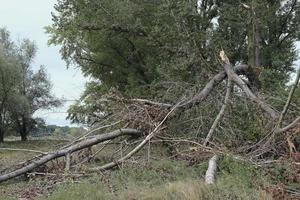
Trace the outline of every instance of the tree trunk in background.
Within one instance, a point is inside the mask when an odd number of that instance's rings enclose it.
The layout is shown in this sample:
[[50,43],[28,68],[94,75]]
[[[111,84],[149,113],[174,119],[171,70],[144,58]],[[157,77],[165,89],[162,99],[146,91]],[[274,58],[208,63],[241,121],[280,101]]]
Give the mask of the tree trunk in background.
[[4,128],[2,115],[0,115],[0,143],[3,143],[4,141]]
[[20,127],[21,129],[20,128],[21,141],[27,141],[28,130],[27,123],[27,118],[23,116],[22,119],[22,126]]
[[0,129],[0,143],[3,143],[4,141],[4,132],[1,126]]
[[21,141],[27,141],[28,139],[27,140],[27,136],[23,131],[21,134]]
[[259,22],[259,20],[256,15],[255,10],[255,3],[252,2],[251,8],[250,13],[251,11],[251,22],[248,31],[248,58],[249,72],[247,76],[249,80],[249,82],[252,88],[254,88],[253,87],[258,89],[262,86],[260,82],[259,77],[261,70],[261,49],[260,51],[261,36]]

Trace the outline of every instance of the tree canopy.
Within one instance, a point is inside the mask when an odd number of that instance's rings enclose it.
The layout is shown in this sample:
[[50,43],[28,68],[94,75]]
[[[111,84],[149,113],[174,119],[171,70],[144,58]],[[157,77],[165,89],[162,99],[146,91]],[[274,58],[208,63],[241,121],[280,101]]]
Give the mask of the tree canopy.
[[156,97],[163,96],[165,90],[176,82],[192,84],[203,82],[220,68],[217,54],[222,49],[226,51],[229,58],[234,64],[244,63],[250,66],[247,76],[250,84],[254,88],[270,91],[280,88],[284,88],[293,69],[293,63],[297,58],[297,53],[295,49],[295,42],[299,37],[299,23],[300,17],[299,4],[297,0],[286,1],[282,0],[274,1],[252,0],[239,1],[207,0],[173,1],[165,0],[147,1],[125,0],[120,1],[114,0],[89,1],[83,0],[60,0],[55,6],[56,11],[52,14],[54,23],[46,29],[50,36],[49,44],[61,45],[61,55],[70,64],[74,64],[80,68],[86,76],[92,77],[93,81],[89,84],[81,100],[70,109],[70,117],[75,122],[84,121],[83,113],[91,113],[95,110],[100,109],[101,105],[95,106],[95,100],[91,106],[90,100],[97,96],[107,93],[111,88],[115,88],[125,96],[138,97]]

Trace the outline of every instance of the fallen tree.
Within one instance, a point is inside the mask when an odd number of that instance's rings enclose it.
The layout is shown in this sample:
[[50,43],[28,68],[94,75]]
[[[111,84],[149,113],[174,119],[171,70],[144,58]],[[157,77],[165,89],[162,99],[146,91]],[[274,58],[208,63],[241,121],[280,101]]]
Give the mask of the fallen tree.
[[[274,122],[278,120],[279,116],[278,112],[254,94],[244,81],[239,76],[239,74],[247,74],[248,65],[240,65],[234,68],[233,68],[224,52],[221,52],[220,55],[223,62],[224,70],[220,72],[211,79],[208,82],[201,91],[189,100],[179,102],[175,105],[166,103],[162,103],[144,99],[130,99],[125,101],[121,100],[128,103],[132,102],[141,104],[148,105],[164,109],[164,112],[161,112],[158,118],[149,120],[149,122],[141,121],[152,125],[147,128],[142,128],[131,122],[138,118],[149,117],[149,113],[145,110],[146,114],[143,116],[138,116],[133,115],[123,121],[128,126],[134,129],[120,129],[112,132],[99,135],[89,136],[88,135],[104,127],[97,128],[88,132],[82,137],[78,138],[73,142],[56,151],[42,155],[28,162],[20,168],[0,176],[0,182],[25,174],[46,163],[54,159],[61,157],[66,157],[66,166],[65,168],[68,172],[70,168],[70,154],[77,151],[90,147],[99,143],[113,139],[122,136],[141,136],[142,132],[146,135],[145,139],[126,155],[117,160],[99,167],[92,168],[91,171],[98,171],[110,169],[118,165],[131,157],[142,148],[153,138],[161,131],[161,126],[177,114],[203,102],[209,95],[215,87],[227,78],[227,89],[223,104],[211,127],[203,144],[204,148],[208,145],[218,124],[222,118],[226,109],[232,89],[235,83],[242,90],[251,101],[255,103],[266,113],[271,117],[271,121]],[[216,155],[211,158],[208,170],[207,171],[207,183],[213,183],[216,169],[218,155]],[[289,125],[280,129],[278,126],[275,132],[283,132],[288,130],[298,124],[299,124],[300,118],[300,116]],[[125,113],[121,113],[119,118],[126,118]],[[138,112],[139,114],[144,111]]]
[[116,138],[122,136],[135,136],[133,137],[141,136],[142,133],[140,131],[133,129],[120,129],[109,133],[98,135],[92,137],[74,144],[66,148],[56,151],[47,154],[33,161],[29,164],[21,168],[16,170],[0,176],[0,182],[2,182],[29,172],[38,167],[46,163],[51,160],[61,157],[66,156],[72,153],[83,149],[97,144],[102,142]]

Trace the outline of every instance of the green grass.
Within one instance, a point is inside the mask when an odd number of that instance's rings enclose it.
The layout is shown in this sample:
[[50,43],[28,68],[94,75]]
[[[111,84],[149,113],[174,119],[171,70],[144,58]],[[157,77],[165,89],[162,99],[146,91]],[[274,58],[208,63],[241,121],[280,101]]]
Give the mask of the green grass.
[[[34,150],[43,151],[47,152],[59,148],[57,147],[66,142],[58,140],[33,140],[31,141],[27,141],[23,142],[19,141],[8,141],[4,143],[0,144],[0,148],[24,149],[29,149]],[[14,199],[18,199],[19,194],[29,186],[39,186],[39,183],[33,183],[35,182],[28,183],[22,178],[8,181],[0,184],[0,199],[8,199],[6,200]],[[20,151],[0,150],[0,170],[5,169],[27,160],[37,155],[36,153]]]
[[[162,158],[159,160],[151,160],[151,162],[126,163],[122,169],[115,170],[101,174],[96,174],[88,178],[75,179],[76,181],[68,179],[60,179],[59,184],[54,180],[46,178],[36,178],[28,182],[21,179],[17,180],[11,180],[0,185],[0,199],[6,200],[19,199],[26,190],[40,188],[42,192],[42,196],[35,196],[35,199],[46,200],[99,200],[103,199],[108,200],[121,200],[125,199],[138,200],[174,200],[223,199],[269,199],[260,186],[268,185],[269,179],[263,176],[260,170],[245,163],[237,161],[226,157],[219,160],[218,164],[217,183],[212,186],[208,186],[204,184],[203,179],[207,166],[207,161],[189,167],[185,161],[171,160],[162,153],[163,149],[155,148],[160,150],[150,153],[155,157]],[[34,149],[44,151],[56,149],[60,141],[30,141],[25,143],[19,142],[9,142],[1,145],[0,147]],[[6,165],[19,162],[35,155],[30,153],[5,151],[0,154],[6,161],[0,160],[3,165]],[[146,153],[142,151],[138,154],[141,158]],[[104,151],[101,155],[105,156],[108,151]],[[102,162],[100,153],[100,162]],[[48,189],[49,185],[52,188]]]
[[[110,200],[134,199],[141,200],[176,200],[223,199],[239,199],[243,200],[262,199],[270,199],[257,185],[249,183],[254,179],[261,184],[265,181],[262,177],[249,179],[253,169],[248,168],[243,165],[229,166],[236,171],[219,173],[217,183],[212,186],[208,186],[203,183],[203,176],[207,165],[200,165],[192,167],[187,167],[184,162],[165,160],[163,161],[155,161],[143,167],[130,166],[128,165],[123,169],[114,171],[104,180],[97,177],[89,179],[77,184],[71,183],[67,183],[59,187],[47,198],[41,198],[44,200],[80,200],[84,199],[97,200],[105,199]],[[237,172],[243,172],[242,174],[234,174]]]

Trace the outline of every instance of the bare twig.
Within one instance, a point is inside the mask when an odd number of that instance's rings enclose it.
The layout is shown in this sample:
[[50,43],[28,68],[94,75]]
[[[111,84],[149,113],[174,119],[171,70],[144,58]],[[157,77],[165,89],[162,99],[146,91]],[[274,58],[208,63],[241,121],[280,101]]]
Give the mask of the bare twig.
[[280,126],[284,117],[288,110],[289,105],[290,105],[292,97],[295,91],[295,90],[297,87],[300,77],[300,69],[299,67],[297,74],[294,84],[291,89],[287,100],[283,110],[281,113],[280,117],[279,118],[278,125]]
[[89,170],[93,171],[97,171],[106,170],[114,167],[118,165],[131,157],[146,145],[150,139],[151,140],[153,138],[160,128],[168,118],[174,111],[177,107],[180,104],[178,103],[168,112],[164,118],[154,129],[144,140],[125,156],[117,160],[99,167],[92,168]]

